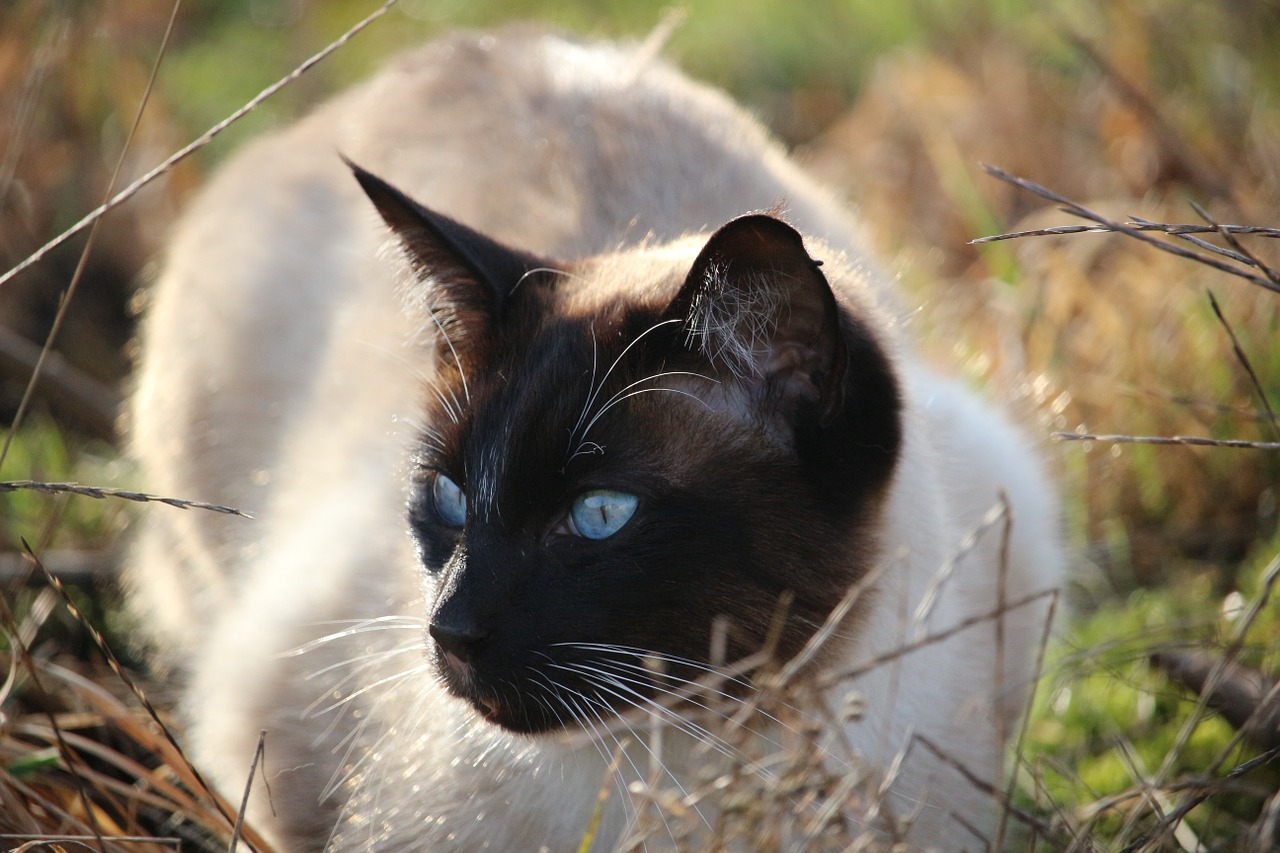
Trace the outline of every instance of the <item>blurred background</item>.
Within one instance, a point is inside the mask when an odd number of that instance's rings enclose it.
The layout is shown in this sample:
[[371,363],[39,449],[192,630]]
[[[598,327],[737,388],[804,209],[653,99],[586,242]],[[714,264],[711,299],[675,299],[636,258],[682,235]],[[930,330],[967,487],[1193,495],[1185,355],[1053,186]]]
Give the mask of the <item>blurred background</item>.
[[[1088,813],[1088,807],[1157,773],[1159,783],[1185,773],[1215,776],[1261,752],[1146,662],[1153,649],[1238,650],[1253,672],[1272,679],[1280,669],[1280,620],[1273,602],[1242,623],[1248,602],[1261,601],[1263,572],[1276,553],[1278,453],[1261,450],[1056,441],[1053,431],[1280,441],[1280,357],[1277,292],[1113,233],[1046,236],[974,246],[976,236],[1079,222],[1043,199],[986,175],[979,164],[997,165],[1114,218],[1203,223],[1193,204],[1217,222],[1280,226],[1280,2],[1171,0],[868,0],[799,4],[785,0],[690,0],[664,54],[694,76],[730,90],[860,213],[870,241],[900,283],[929,356],[1015,406],[1042,439],[1066,486],[1066,520],[1077,559],[1073,626],[1060,646],[1029,737],[1049,758],[1032,768],[1022,796],[1040,808],[1063,807],[1093,828],[1127,821],[1129,804]],[[379,5],[371,0],[231,0],[182,3],[161,58],[173,0],[10,0],[0,5],[0,270],[10,269],[101,203],[112,185],[122,188],[290,71]],[[641,39],[672,11],[646,0],[519,2],[496,0],[401,0],[383,18],[101,222],[91,253],[82,233],[0,286],[0,437],[11,442],[0,462],[0,480],[70,480],[141,488],[118,457],[117,416],[127,388],[135,322],[160,261],[168,226],[211,169],[243,140],[297,116],[344,84],[368,75],[384,57],[447,28],[532,19],[588,35]],[[109,583],[132,509],[113,503],[21,492],[0,495],[0,569],[26,538],[82,582],[87,604],[108,627],[120,621]],[[1280,775],[1264,768],[1195,813],[1192,831],[1212,840],[1242,838],[1272,808]],[[9,429],[59,305],[82,257],[84,273],[22,427]],[[1262,263],[1279,266],[1275,239],[1243,238]],[[83,655],[87,646],[69,626],[56,652]],[[156,80],[131,145],[124,147],[157,61]]]

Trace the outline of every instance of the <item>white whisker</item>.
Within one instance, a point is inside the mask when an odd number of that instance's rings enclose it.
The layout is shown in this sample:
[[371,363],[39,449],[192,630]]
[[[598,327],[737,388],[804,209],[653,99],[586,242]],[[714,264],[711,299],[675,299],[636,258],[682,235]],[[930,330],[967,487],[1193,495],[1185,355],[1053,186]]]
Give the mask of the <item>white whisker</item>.
[[[623,671],[633,672],[640,678],[627,681],[649,687],[677,702],[685,702],[729,721],[737,721],[737,714],[730,714],[696,701],[697,696],[716,697],[735,704],[741,711],[752,711],[768,722],[792,734],[802,734],[798,729],[752,701],[742,699],[702,681],[692,681],[665,674],[670,680],[683,682],[687,686],[677,690],[670,689],[657,682],[650,662],[665,662],[693,669],[754,692],[756,688],[747,680],[726,674],[720,669],[695,660],[631,647],[589,643],[559,643],[558,647],[592,650],[607,656],[594,659],[591,663],[598,667],[607,668],[619,678],[624,678]],[[681,719],[668,704],[647,698],[659,714],[673,714],[676,721]],[[774,696],[780,707],[804,717],[806,713],[793,704]],[[773,747],[781,745],[757,730],[752,733]],[[640,662],[636,663],[620,659],[620,655],[637,658]],[[848,766],[848,762],[833,756],[841,765]]]
[[584,441],[579,446],[577,450],[570,456],[568,462],[580,455],[604,455],[605,447],[597,443],[589,441]]
[[509,299],[523,283],[537,273],[548,273],[579,281],[585,281],[583,276],[571,273],[569,271],[550,267],[537,267],[525,271],[507,293],[506,295]]
[[615,405],[630,397],[649,391],[656,391],[663,390],[689,397],[713,412],[713,407],[697,396],[684,390],[664,387],[644,389],[636,391],[629,390],[643,383],[671,376],[692,376],[715,382],[715,380],[702,374],[689,371],[667,371],[643,378],[628,385],[614,394],[591,419],[581,433],[584,442],[594,424]]
[[[579,426],[591,410],[598,396],[603,389],[612,373],[631,349],[648,335],[665,325],[683,322],[679,319],[671,319],[658,322],[638,335],[628,344],[611,364],[597,384],[593,384],[579,421]],[[570,446],[578,435],[578,425],[570,435]],[[582,436],[585,437],[585,430]],[[593,345],[595,340],[593,335]]]
[[[552,664],[557,668],[580,676],[595,687],[656,719],[672,726],[727,757],[736,758],[738,753],[728,743],[703,726],[667,707],[629,686],[619,677],[595,669],[558,664]],[[692,703],[727,720],[729,716],[715,711],[698,703]],[[650,683],[632,680],[631,683],[641,686],[657,686]],[[619,718],[619,725],[628,725],[623,718]],[[674,696],[670,691],[662,691]],[[774,747],[778,744],[770,742]]]
[[303,680],[312,681],[340,669],[348,667],[355,667],[357,674],[400,655],[410,652],[425,653],[429,647],[425,641],[412,645],[372,651],[332,663],[306,675]]
[[362,633],[387,630],[412,629],[420,632],[425,628],[422,620],[416,617],[404,616],[383,616],[364,620],[344,620],[327,623],[315,623],[319,625],[330,624],[349,624],[351,627],[319,637],[294,648],[281,653],[280,657],[294,657],[314,650],[329,643]]
[[610,644],[575,642],[554,643],[552,647],[569,648],[635,658],[642,662],[648,660],[674,664],[698,670],[702,672],[724,676],[729,682],[749,687],[750,682],[740,677],[726,675],[723,670],[705,662],[694,659],[638,647]]
[[419,665],[382,678],[365,685],[358,690],[342,697],[328,705],[314,712],[313,716],[319,716],[345,705],[360,697],[377,690],[382,686],[396,682],[415,675],[430,671],[431,667],[430,662],[424,661]]
[[598,343],[593,325],[589,329],[592,342],[592,371],[588,389],[588,396],[583,408],[570,434],[570,442],[574,441],[573,437],[577,435],[579,429],[587,417],[595,395],[595,383],[598,364]]
[[[600,729],[607,733],[616,746],[616,754],[622,756],[637,782],[646,778],[632,757],[624,742],[619,740],[613,733],[613,729],[604,719],[605,713],[613,717],[614,711],[605,701],[575,690],[575,694],[586,702],[591,713],[600,723]],[[644,738],[640,737],[624,718],[616,717],[622,726],[626,729],[629,741],[636,743],[647,752],[666,776],[674,782],[686,799],[688,795],[681,786],[676,776],[666,769],[658,755],[652,753]],[[659,809],[658,814],[674,846],[678,843],[668,820],[665,810]],[[624,797],[630,802],[629,791],[624,791]],[[621,778],[618,785],[622,786]]]
[[465,400],[470,404],[470,397],[469,388],[464,367],[451,339],[448,334],[434,307],[428,306],[428,314],[448,347],[458,371],[463,387]]

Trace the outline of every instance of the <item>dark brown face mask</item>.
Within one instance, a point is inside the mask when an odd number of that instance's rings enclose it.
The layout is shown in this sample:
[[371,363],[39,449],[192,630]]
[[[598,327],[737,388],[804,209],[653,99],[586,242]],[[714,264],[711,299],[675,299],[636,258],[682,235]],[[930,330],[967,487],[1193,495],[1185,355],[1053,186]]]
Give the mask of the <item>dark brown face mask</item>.
[[840,306],[797,231],[773,216],[751,215],[730,221],[707,239],[700,252],[592,316],[564,312],[563,289],[589,287],[607,266],[549,261],[500,244],[415,202],[357,166],[356,176],[400,241],[423,290],[424,320],[435,326],[435,371],[430,380],[409,519],[424,570],[433,661],[440,679],[488,720],[514,731],[531,733],[578,725],[648,704],[699,677],[707,667],[713,621],[726,618],[730,656],[745,656],[760,649],[784,599],[789,609],[776,649],[783,658],[795,653],[880,552],[873,531],[901,443],[899,391],[876,337]]

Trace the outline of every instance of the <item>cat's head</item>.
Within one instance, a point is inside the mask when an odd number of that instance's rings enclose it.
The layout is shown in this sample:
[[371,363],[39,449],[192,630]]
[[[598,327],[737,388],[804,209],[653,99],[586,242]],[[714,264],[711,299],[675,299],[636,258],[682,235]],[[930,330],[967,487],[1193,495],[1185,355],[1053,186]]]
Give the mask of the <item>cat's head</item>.
[[431,654],[444,684],[488,719],[515,732],[535,732],[590,724],[631,708],[645,709],[707,670],[715,623],[727,624],[725,660],[758,652],[776,623],[775,652],[783,660],[797,650],[879,555],[876,530],[901,440],[899,389],[877,330],[836,296],[796,230],[770,215],[745,215],[702,237],[563,264],[513,250],[423,207],[359,168],[356,176],[398,238],[417,279],[413,294],[434,350],[408,517],[426,579]]

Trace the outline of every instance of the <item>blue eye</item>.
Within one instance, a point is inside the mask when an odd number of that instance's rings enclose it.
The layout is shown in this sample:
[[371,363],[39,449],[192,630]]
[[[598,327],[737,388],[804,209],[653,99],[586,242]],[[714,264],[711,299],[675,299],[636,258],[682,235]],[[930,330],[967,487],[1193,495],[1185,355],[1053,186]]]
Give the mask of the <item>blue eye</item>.
[[432,487],[432,497],[436,513],[446,524],[456,527],[461,527],[465,523],[467,506],[466,495],[457,484],[443,474],[437,472]]
[[584,492],[574,500],[569,513],[569,527],[574,534],[588,539],[599,540],[611,536],[624,526],[634,513],[638,500],[636,496],[617,491],[601,489]]

